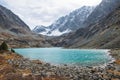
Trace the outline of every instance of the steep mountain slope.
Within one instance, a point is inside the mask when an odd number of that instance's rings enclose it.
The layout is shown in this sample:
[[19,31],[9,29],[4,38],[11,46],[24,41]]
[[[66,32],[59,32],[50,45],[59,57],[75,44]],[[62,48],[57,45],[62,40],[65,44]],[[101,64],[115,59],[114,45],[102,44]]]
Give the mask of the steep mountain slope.
[[[75,48],[111,48],[109,49],[114,48],[120,48],[120,35],[119,37],[120,33],[120,26],[119,28],[120,24],[120,0],[103,0],[103,1],[93,12],[88,18],[89,22],[85,24],[89,25],[82,28],[81,28],[75,32],[68,35],[64,36],[64,39],[59,37],[59,40],[58,38],[54,39],[54,40],[58,41],[53,45],[57,44],[56,45],[68,47]],[[103,11],[107,9],[111,11],[107,11],[110,13],[105,12],[107,13],[101,18],[101,16],[99,19],[98,15],[104,14],[101,12],[100,14],[99,12],[97,13],[98,10],[102,10]],[[98,20],[97,22],[94,20]],[[93,15],[93,16],[92,18],[91,15]],[[104,6],[106,6],[106,7],[102,7]],[[105,5],[110,5],[108,6]],[[91,19],[91,21],[90,18],[91,17]]]
[[108,16],[102,21],[101,21],[98,23],[94,25],[91,26],[93,27],[88,28],[87,32],[82,36],[84,39],[80,41],[80,39],[78,42],[78,39],[75,43],[74,45],[73,43],[71,47],[80,47],[84,48],[82,47],[87,48],[120,48],[120,42],[119,44],[120,40],[120,35],[119,37],[120,33],[120,26],[119,28],[120,24],[120,8],[116,9],[118,10],[114,10],[116,11],[112,13]]
[[29,27],[16,15],[11,11],[4,7],[0,5],[0,43],[3,43],[1,42],[6,41],[9,45],[11,47],[44,47],[48,46],[47,47],[51,45],[47,42],[46,41],[43,36],[39,35],[33,34]]
[[85,6],[81,7],[81,8],[74,11],[70,13],[70,14],[60,18],[58,20],[51,25],[47,27],[49,28],[46,28],[45,26],[45,31],[43,31],[41,33],[41,28],[43,30],[43,26],[42,28],[40,27],[38,31],[38,27],[37,25],[37,30],[35,30],[36,28],[32,31],[35,32],[37,31],[37,33],[42,34],[44,33],[44,35],[53,36],[60,36],[60,35],[74,31],[80,28],[81,26],[82,28],[82,24],[91,13],[94,9],[94,7],[86,6]]
[[2,31],[5,30],[12,32],[16,34],[26,34],[31,33],[31,31],[27,25],[16,15],[11,11],[0,5],[0,28],[1,28],[0,32],[4,32]]
[[103,0],[100,5],[96,7],[94,11],[93,11],[91,15],[90,13],[90,16],[85,20],[84,25],[85,26],[89,26],[91,23],[91,25],[98,22],[102,19],[104,18],[118,7],[119,5],[120,0]]

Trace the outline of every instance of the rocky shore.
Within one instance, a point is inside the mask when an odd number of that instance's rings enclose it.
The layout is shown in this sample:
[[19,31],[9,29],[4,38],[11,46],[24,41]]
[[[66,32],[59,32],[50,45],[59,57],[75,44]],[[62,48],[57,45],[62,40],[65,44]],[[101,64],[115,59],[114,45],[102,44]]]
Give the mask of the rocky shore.
[[[0,68],[0,80],[120,80],[120,50],[113,50],[111,51],[110,51],[112,56],[116,59],[113,63],[110,63],[103,67],[87,67],[69,66],[65,65],[61,66],[55,66],[48,63],[44,63],[38,60],[30,60],[23,57],[14,53],[7,54],[5,53],[1,55],[0,60],[2,56],[4,58],[6,59],[4,59],[7,65],[12,66],[10,67],[5,66],[7,67]],[[0,66],[3,65],[2,63]],[[7,55],[7,59],[6,57]]]

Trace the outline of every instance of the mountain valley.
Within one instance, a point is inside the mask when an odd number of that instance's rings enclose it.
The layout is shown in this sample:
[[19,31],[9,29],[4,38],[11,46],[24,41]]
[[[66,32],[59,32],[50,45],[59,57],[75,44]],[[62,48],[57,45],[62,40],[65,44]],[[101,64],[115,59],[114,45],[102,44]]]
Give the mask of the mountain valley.
[[[36,19],[35,22],[37,25],[37,19],[43,19],[43,14],[41,10],[46,13],[39,5],[44,5],[46,11],[48,9],[53,13],[50,8],[54,7],[51,4],[49,9],[46,6],[47,1],[57,1],[55,0],[46,0],[43,4],[41,0],[23,0],[24,4],[20,4],[22,0],[18,0],[17,0],[20,5],[22,5],[22,8],[16,8],[18,9],[22,9],[26,8],[26,14],[28,9],[30,9],[30,13],[35,10],[35,13],[42,13],[41,15],[33,14],[35,15],[29,14],[31,25],[29,26],[17,15],[10,10],[3,6],[4,4],[0,5],[0,62],[0,80],[120,80],[120,0],[103,0],[99,5],[95,6],[83,6],[73,11],[67,15],[58,18],[55,22],[48,26],[44,26],[40,20],[40,25],[36,26],[33,30],[30,29],[33,21],[34,24],[34,19]],[[31,2],[28,6],[27,1]],[[15,3],[13,2],[13,6],[15,4],[15,7],[17,7]],[[12,3],[12,0],[8,3]],[[48,16],[47,14],[47,19],[49,19]],[[58,8],[58,4],[57,6],[55,8]],[[90,0],[93,1],[95,0]]]

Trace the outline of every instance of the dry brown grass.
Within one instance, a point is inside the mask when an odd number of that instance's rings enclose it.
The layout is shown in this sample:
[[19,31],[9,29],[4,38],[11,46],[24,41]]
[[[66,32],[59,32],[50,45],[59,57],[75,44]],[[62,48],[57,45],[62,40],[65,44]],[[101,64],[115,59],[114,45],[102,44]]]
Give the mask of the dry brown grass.
[[115,75],[120,76],[120,72],[115,70],[109,70],[106,72],[111,73]]
[[115,63],[116,64],[120,65],[120,60],[116,60]]
[[112,78],[111,80],[120,80],[120,79],[116,78]]

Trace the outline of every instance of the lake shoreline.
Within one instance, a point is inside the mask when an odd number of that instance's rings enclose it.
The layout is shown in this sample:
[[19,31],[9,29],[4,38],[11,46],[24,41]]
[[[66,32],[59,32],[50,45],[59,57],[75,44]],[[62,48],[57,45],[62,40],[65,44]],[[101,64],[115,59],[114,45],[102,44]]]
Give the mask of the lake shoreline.
[[[110,63],[103,67],[88,67],[90,66],[82,67],[70,67],[66,65],[62,66],[54,66],[48,63],[41,62],[40,60],[30,60],[23,57],[19,57],[20,58],[11,58],[7,59],[8,64],[12,66],[15,70],[19,70],[16,72],[19,72],[21,69],[23,73],[21,75],[21,79],[17,79],[20,80],[23,78],[27,78],[30,77],[31,79],[32,80],[54,80],[52,79],[59,80],[77,80],[81,79],[86,80],[94,80],[98,79],[103,80],[114,79],[119,80],[120,77],[118,67],[119,69],[120,65],[117,65],[116,62],[117,61]],[[113,54],[117,54],[115,52],[111,50],[110,53],[111,57],[112,55],[114,59],[115,57],[115,60],[119,60],[118,59],[120,58],[117,55],[115,55]],[[14,54],[16,57],[16,55],[19,56],[18,55],[13,53],[12,52],[12,56]],[[23,72],[26,71],[24,70],[29,70],[30,72]],[[10,76],[6,76],[5,76],[6,78]],[[15,76],[17,73],[14,73]],[[14,74],[9,75],[11,76],[12,75]],[[117,59],[116,58],[116,56],[117,56]],[[30,79],[25,79],[28,80]],[[14,78],[12,79],[14,80]],[[3,78],[2,80],[4,80]],[[36,79],[33,79],[34,78]]]
[[30,48],[20,49],[22,48],[18,49],[13,49],[17,52],[21,55],[22,55],[26,58],[29,58],[30,60],[34,60],[36,59],[41,60],[46,63],[49,63],[56,66],[64,65],[73,66],[71,65],[76,66],[103,66],[112,60],[111,56],[108,53],[109,50],[107,49],[65,49],[58,47],[60,48],[56,47],[52,47],[54,48]]

